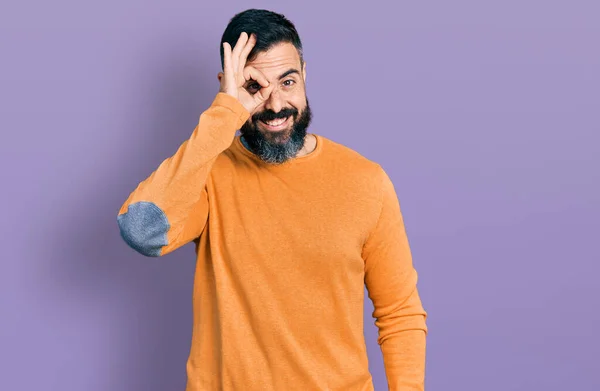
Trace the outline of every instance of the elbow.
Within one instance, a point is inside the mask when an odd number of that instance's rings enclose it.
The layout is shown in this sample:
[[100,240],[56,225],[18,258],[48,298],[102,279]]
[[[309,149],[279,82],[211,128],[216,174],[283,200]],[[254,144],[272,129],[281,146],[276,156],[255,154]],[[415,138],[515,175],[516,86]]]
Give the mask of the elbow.
[[149,257],[157,257],[161,256],[162,248],[168,244],[167,237],[167,233],[169,229],[169,224],[165,214],[158,206],[151,202],[137,202],[132,204],[128,207],[127,211],[117,216],[117,221],[122,239],[126,242],[127,245],[142,255]]
[[376,323],[380,330],[378,340],[378,344],[381,345],[386,340],[401,335],[405,332],[418,330],[423,332],[426,336],[428,333],[428,327],[426,321],[427,314],[423,311],[391,318],[387,319],[378,319]]
[[373,316],[377,318],[376,323],[380,330],[378,341],[380,345],[388,338],[392,338],[407,331],[416,330],[423,331],[427,336],[428,332],[427,320],[428,314],[423,306],[417,289],[415,288],[405,299],[388,305],[379,307],[373,312]]

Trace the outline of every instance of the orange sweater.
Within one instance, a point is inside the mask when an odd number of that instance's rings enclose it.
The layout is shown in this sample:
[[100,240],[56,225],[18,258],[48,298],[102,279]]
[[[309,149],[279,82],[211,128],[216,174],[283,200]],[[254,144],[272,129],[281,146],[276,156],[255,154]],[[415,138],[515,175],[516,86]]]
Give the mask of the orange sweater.
[[373,391],[363,331],[364,284],[375,307],[373,311],[390,391],[424,390],[426,317],[416,286],[417,279],[394,186],[382,167],[348,148],[319,135],[315,151],[277,166],[266,164],[245,148],[236,132],[251,114],[232,96],[219,92],[210,107],[204,112],[190,138],[133,191],[120,209],[117,219],[122,237],[129,246],[145,256],[162,256],[192,241],[196,244],[197,259],[193,295],[193,325],[191,349],[187,363],[187,391]]

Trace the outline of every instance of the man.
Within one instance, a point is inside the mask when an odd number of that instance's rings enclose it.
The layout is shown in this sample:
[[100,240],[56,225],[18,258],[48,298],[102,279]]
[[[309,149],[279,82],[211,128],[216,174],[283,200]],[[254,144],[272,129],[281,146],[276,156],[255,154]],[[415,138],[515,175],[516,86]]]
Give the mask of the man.
[[282,15],[252,8],[233,17],[222,36],[221,54],[223,71],[218,74],[220,89],[210,107],[203,112],[190,138],[133,191],[119,211],[118,222],[123,239],[130,247],[147,256],[162,256],[192,241],[196,244],[197,261],[193,293],[194,319],[191,349],[187,363],[187,391],[373,391],[363,331],[364,285],[372,302],[390,391],[424,389],[426,317],[416,286],[417,280],[394,186],[382,167],[348,148],[315,133],[306,133],[312,116],[305,89],[306,64],[302,56],[302,46],[294,25]]

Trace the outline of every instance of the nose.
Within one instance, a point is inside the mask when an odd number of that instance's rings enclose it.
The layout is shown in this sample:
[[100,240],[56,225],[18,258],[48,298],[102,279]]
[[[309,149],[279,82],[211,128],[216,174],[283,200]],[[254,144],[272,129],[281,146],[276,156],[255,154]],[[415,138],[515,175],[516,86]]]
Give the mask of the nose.
[[269,97],[265,102],[265,108],[268,109],[272,110],[273,112],[278,113],[282,108],[284,103],[281,95],[277,89],[275,88],[271,93]]

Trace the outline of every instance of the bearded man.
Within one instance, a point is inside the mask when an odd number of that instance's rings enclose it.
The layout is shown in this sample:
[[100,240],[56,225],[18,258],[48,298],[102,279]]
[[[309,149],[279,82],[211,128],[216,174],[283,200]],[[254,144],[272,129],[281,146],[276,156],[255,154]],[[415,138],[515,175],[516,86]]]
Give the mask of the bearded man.
[[134,189],[120,209],[117,219],[122,238],[129,246],[147,257],[163,256],[188,243],[195,242],[197,259],[193,292],[193,321],[191,348],[186,367],[188,391],[374,391],[363,332],[364,285],[374,306],[373,311],[390,391],[424,390],[426,317],[416,285],[417,278],[394,185],[382,167],[349,148],[308,130],[312,116],[306,92],[306,68],[301,41],[293,24],[282,15],[266,10],[250,9],[233,16],[222,37],[220,88],[209,108],[203,112],[189,139]]

